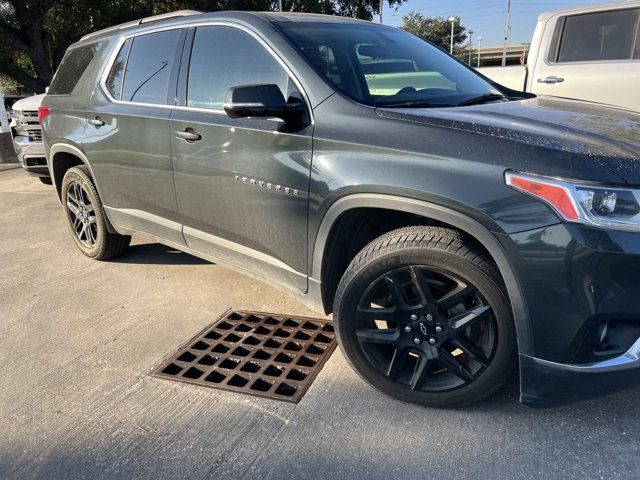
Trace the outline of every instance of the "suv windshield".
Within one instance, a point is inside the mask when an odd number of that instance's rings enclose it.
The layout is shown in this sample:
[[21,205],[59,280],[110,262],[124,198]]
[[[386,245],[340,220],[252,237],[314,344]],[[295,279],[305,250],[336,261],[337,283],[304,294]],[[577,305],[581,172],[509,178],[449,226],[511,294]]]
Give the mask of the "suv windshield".
[[283,33],[303,54],[319,73],[326,77],[337,89],[358,102],[379,107],[431,107],[467,105],[502,99],[503,95],[493,86],[433,45],[407,32],[393,28],[362,24],[349,24],[302,22],[282,22],[277,24]]

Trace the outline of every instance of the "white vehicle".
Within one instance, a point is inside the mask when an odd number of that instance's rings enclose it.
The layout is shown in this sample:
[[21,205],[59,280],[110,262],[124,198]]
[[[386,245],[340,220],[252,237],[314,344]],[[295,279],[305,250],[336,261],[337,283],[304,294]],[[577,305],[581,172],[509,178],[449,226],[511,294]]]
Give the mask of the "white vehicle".
[[541,95],[548,95],[585,100],[612,105],[629,110],[640,111],[640,94],[638,88],[640,84],[640,1],[632,0],[627,2],[566,9],[540,14],[534,34],[526,66],[489,67],[479,68],[478,71],[492,80],[509,88]]
[[41,104],[45,94],[34,95],[18,101],[13,105],[13,110],[10,124],[14,147],[20,163],[25,172],[30,175],[38,177],[44,184],[50,184],[50,180],[42,137],[42,130],[38,120],[38,109]]

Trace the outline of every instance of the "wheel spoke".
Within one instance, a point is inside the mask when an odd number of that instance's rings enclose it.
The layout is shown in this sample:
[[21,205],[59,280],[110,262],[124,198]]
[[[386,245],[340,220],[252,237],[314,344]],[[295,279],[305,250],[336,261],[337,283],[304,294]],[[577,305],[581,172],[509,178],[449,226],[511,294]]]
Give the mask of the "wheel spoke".
[[67,193],[67,196],[68,204],[70,200],[76,207],[76,209],[79,205],[79,201],[75,194],[76,193],[71,190],[70,189]]
[[68,194],[67,198],[68,197],[67,205],[69,210],[77,217],[80,211],[78,207],[71,201],[69,200],[70,196]]
[[466,298],[474,294],[478,291],[475,287],[466,285],[461,282],[457,287],[452,290],[437,300],[437,304],[443,307],[447,306],[454,305],[461,302]]
[[83,224],[82,228],[79,234],[79,238],[82,240],[83,235],[85,236],[85,240],[86,242],[86,237],[87,225],[85,224]]
[[410,382],[410,386],[412,390],[420,387],[424,381],[427,375],[429,363],[429,359],[427,357],[424,353],[420,353],[420,355],[417,362]]
[[392,380],[396,380],[401,372],[405,362],[406,352],[400,348],[395,348],[394,352],[387,371],[386,375]]
[[410,306],[408,301],[407,301],[401,284],[399,280],[397,275],[388,274],[384,279],[389,289],[392,298],[396,307],[402,309],[406,309]]
[[484,367],[488,366],[488,361],[487,357],[483,351],[472,342],[468,339],[462,335],[459,335],[454,341],[457,347],[459,347],[462,351],[466,353],[474,359]]
[[442,364],[450,371],[455,375],[462,379],[465,383],[469,383],[474,380],[474,376],[460,363],[456,357],[443,348],[439,349],[439,359]]
[[97,224],[97,221],[95,216],[90,216],[89,219],[89,223],[92,224]]
[[423,271],[419,267],[413,266],[410,269],[410,274],[414,285],[421,299],[422,305],[432,304],[434,300],[431,290]]
[[488,314],[492,309],[488,306],[479,306],[456,317],[455,317],[449,321],[452,328],[459,330],[464,329],[470,326],[484,317],[484,315]]
[[387,344],[392,344],[398,341],[400,334],[397,329],[366,329],[357,331],[356,335],[360,342],[370,343]]
[[359,319],[368,320],[366,321],[380,320],[389,321],[394,319],[395,308],[365,308],[358,308],[356,314]]
[[93,230],[91,224],[87,224],[86,228],[87,234],[87,240],[90,245],[93,245],[95,242],[95,238]]

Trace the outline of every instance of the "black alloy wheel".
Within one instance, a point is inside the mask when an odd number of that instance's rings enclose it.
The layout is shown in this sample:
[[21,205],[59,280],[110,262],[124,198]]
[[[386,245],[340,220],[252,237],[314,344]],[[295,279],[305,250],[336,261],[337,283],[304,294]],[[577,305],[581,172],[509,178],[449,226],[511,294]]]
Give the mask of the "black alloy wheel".
[[349,362],[361,377],[378,389],[401,400],[433,407],[452,407],[472,403],[490,395],[502,385],[512,371],[516,356],[515,330],[511,310],[500,274],[493,260],[472,240],[456,230],[425,226],[402,228],[385,234],[368,245],[354,258],[341,279],[334,301],[334,319],[340,346]]
[[414,265],[397,269],[378,278],[365,292],[356,311],[357,322],[356,333],[363,352],[371,364],[390,380],[405,384],[414,391],[448,391],[473,382],[490,363],[496,346],[497,332],[492,308],[476,287],[453,273],[422,265]]

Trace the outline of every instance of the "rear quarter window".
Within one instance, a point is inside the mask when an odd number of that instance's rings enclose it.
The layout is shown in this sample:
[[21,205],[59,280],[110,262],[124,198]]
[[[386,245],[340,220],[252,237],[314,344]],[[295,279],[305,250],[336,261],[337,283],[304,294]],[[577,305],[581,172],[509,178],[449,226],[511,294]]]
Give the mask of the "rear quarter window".
[[102,46],[103,42],[100,42],[76,47],[68,49],[55,75],[48,92],[49,95],[66,95],[72,93],[83,74]]

